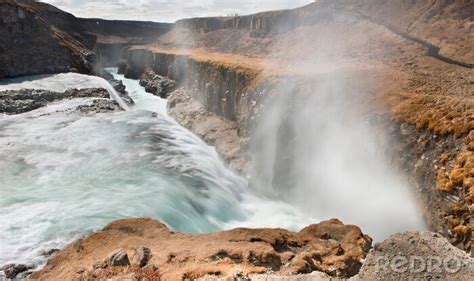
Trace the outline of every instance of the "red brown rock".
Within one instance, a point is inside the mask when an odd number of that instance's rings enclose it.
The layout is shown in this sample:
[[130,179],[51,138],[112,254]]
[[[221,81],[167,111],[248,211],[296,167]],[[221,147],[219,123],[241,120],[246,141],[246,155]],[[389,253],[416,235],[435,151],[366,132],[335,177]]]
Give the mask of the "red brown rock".
[[[162,280],[181,280],[185,278],[198,278],[210,275],[226,278],[232,276],[271,273],[278,275],[287,275],[317,271],[325,272],[331,276],[348,277],[357,274],[364,258],[371,247],[372,239],[355,226],[345,225],[334,219],[309,226],[299,232],[292,232],[282,229],[253,229],[241,228],[209,234],[193,234],[175,233],[157,220],[147,219],[128,219],[113,222],[100,231],[83,240],[83,250],[78,253],[72,245],[61,251],[49,261],[45,268],[31,276],[31,280],[42,280],[78,278],[75,269],[82,267],[92,275],[118,278],[140,273],[152,271],[156,278],[157,267]],[[131,255],[139,245],[146,245],[152,255],[146,267],[141,270],[139,266],[125,267],[110,267],[94,270],[94,264],[102,260],[111,252],[119,247]]]

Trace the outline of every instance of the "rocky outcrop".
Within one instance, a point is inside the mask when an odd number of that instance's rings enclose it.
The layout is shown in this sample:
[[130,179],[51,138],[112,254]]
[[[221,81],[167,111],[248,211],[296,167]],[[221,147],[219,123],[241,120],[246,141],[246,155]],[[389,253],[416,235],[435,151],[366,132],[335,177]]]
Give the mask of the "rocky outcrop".
[[0,268],[0,272],[3,272],[5,278],[9,279],[24,278],[27,274],[28,276],[28,271],[32,269],[32,268],[25,265],[19,264],[9,264]]
[[174,24],[149,22],[129,21],[111,21],[99,19],[80,19],[81,25],[85,29],[97,36],[97,42],[94,50],[98,55],[100,64],[105,67],[112,66],[116,66],[118,61],[125,56],[124,55],[127,48],[133,45],[142,45],[150,43],[154,41],[162,35],[169,31],[173,26]]
[[259,76],[261,69],[244,63],[247,58],[240,56],[227,54],[222,57],[212,54],[205,54],[181,52],[170,52],[166,50],[142,48],[138,47],[127,51],[127,63],[125,71],[125,75],[131,78],[138,78],[145,73],[145,69],[149,68],[157,74],[176,81],[178,85],[191,90],[192,97],[202,104],[205,109],[231,121],[238,121],[242,124],[249,124],[244,118],[248,118],[250,112],[255,104],[255,99],[264,87],[260,85]]
[[[363,234],[357,226],[343,225],[339,220],[332,220],[309,226],[297,233],[281,229],[247,229],[243,228],[208,234],[191,234],[175,233],[159,222],[151,219],[131,219],[115,221],[100,231],[81,241],[81,248],[72,245],[60,252],[50,260],[44,269],[33,274],[29,279],[36,280],[63,279],[70,278],[79,279],[87,277],[103,277],[119,279],[129,276],[158,275],[164,280],[198,279],[207,275],[221,278],[242,276],[242,278],[254,274],[271,273],[281,275],[307,273],[315,271],[324,272],[330,276],[349,277],[357,274],[364,258],[371,246],[371,238]],[[122,266],[128,258],[138,256],[147,257],[148,261],[131,267]],[[109,264],[105,268],[93,265],[102,262]],[[120,260],[117,264],[113,262]]]
[[[97,98],[107,99],[107,100],[100,102],[95,101],[96,109],[102,109],[102,111],[107,108],[111,110],[116,110],[121,108],[113,101],[109,101],[109,93],[104,89],[73,89],[62,92],[54,92],[47,90],[21,89],[23,90],[18,90],[0,91],[0,113],[13,114],[18,114],[30,111],[47,105],[47,104],[57,100],[77,98],[88,98],[92,97]],[[91,111],[86,109],[87,106],[82,109],[85,111]]]
[[250,175],[250,160],[246,150],[246,143],[245,139],[239,136],[239,123],[229,120],[208,111],[198,102],[193,98],[189,89],[180,88],[172,93],[168,101],[168,113],[183,126],[193,132],[210,145],[214,146],[216,150],[232,169],[246,176]]
[[81,105],[76,108],[79,112],[86,114],[107,113],[117,111],[121,111],[123,110],[119,105],[118,103],[112,100],[106,99],[97,99],[92,101],[92,104],[88,105]]
[[207,55],[172,52],[142,48],[133,48],[127,51],[127,61],[120,67],[128,78],[148,77],[151,70],[155,74],[174,80],[181,89],[172,93],[168,104],[171,115],[177,119],[182,125],[190,129],[216,148],[219,153],[233,168],[247,176],[250,166],[246,148],[248,144],[249,132],[255,117],[254,111],[258,100],[262,99],[268,81],[259,78],[260,70],[253,65],[237,64],[230,63],[230,61],[245,61],[245,58],[231,55],[220,58],[216,56],[211,59]]
[[474,259],[463,251],[449,244],[447,240],[438,234],[430,232],[406,232],[394,235],[380,243],[375,244],[373,249],[368,255],[358,275],[352,280],[460,280],[471,280],[474,275]]
[[157,75],[154,71],[150,69],[146,69],[140,79],[140,85],[145,88],[146,92],[151,93],[162,98],[167,98],[171,92],[175,90],[177,86],[176,82],[170,79],[163,76]]
[[[389,132],[394,141],[391,147],[395,150],[392,154],[396,156],[395,162],[411,176],[412,184],[422,204],[427,223],[430,229],[442,234],[455,246],[468,252],[472,252],[472,224],[470,207],[472,203],[470,192],[472,188],[470,180],[471,176],[468,171],[472,165],[472,154],[462,139],[457,139],[449,135],[436,135],[426,129],[417,129],[416,126],[405,123],[399,124],[393,123],[384,129]],[[460,175],[455,173],[461,169]]]

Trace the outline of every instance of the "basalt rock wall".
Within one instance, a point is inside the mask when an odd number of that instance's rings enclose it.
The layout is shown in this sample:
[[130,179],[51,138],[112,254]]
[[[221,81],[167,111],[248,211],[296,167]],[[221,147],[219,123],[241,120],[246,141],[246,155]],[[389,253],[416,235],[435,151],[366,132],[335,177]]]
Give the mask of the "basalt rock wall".
[[244,121],[239,124],[247,123],[243,120],[248,118],[253,108],[258,91],[263,83],[258,76],[258,72],[246,69],[236,68],[222,64],[217,63],[211,60],[202,60],[193,58],[193,56],[168,53],[164,52],[154,52],[146,49],[139,48],[128,50],[126,56],[129,67],[126,76],[137,78],[142,75],[146,67],[153,69],[157,74],[168,77],[174,80],[191,91],[194,98],[203,105],[205,109],[226,119],[233,121]]
[[[151,42],[170,29],[172,25],[168,24],[126,21],[111,21],[96,19],[81,19],[45,3],[27,0],[0,0],[0,78],[39,74],[54,73],[73,71],[89,74],[98,73],[97,68],[98,58],[96,52],[103,55],[105,64],[109,66],[111,61],[117,61],[119,52],[117,51],[109,53],[110,49],[120,49],[122,45],[143,44]],[[118,44],[113,46],[97,46],[97,43],[104,44]]]

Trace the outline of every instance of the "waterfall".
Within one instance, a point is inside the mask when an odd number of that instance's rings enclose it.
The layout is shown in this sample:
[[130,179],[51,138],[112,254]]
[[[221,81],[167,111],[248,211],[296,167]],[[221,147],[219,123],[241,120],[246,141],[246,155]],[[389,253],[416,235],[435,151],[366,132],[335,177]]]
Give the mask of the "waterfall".
[[[30,265],[40,268],[46,263],[45,251],[64,247],[84,235],[100,229],[113,220],[134,217],[149,217],[158,219],[174,230],[184,232],[203,233],[238,227],[280,227],[297,230],[317,220],[303,214],[288,204],[257,196],[248,190],[246,180],[227,168],[213,148],[165,114],[166,100],[149,94],[135,81],[118,76],[114,68],[115,77],[123,81],[136,103],[131,110],[109,114],[83,115],[74,110],[80,105],[90,102],[90,98],[64,99],[24,114],[0,116],[0,155],[0,234],[0,265],[13,263]],[[37,78],[27,77],[21,85],[9,84],[4,87],[40,88],[57,91],[72,88],[102,87],[108,89],[112,97],[115,92],[104,79],[70,73]]]
[[409,183],[404,174],[394,167],[389,159],[390,141],[385,131],[373,125],[375,121],[364,115],[363,105],[357,101],[364,100],[364,84],[358,85],[364,78],[358,76],[343,78],[335,74],[327,75],[323,79],[308,81],[287,82],[275,88],[262,116],[251,145],[257,168],[254,178],[262,192],[275,196],[300,208],[307,213],[325,219],[336,217],[347,223],[358,225],[377,240],[385,239],[388,235],[400,231],[425,229],[424,222],[413,195],[410,191]]
[[118,92],[111,86],[109,82],[104,79],[100,77],[93,76],[90,80],[95,80],[98,85],[100,85],[100,88],[103,88],[107,90],[109,94],[111,99],[115,100],[119,105],[121,108],[127,111],[131,109],[130,108],[120,96]]

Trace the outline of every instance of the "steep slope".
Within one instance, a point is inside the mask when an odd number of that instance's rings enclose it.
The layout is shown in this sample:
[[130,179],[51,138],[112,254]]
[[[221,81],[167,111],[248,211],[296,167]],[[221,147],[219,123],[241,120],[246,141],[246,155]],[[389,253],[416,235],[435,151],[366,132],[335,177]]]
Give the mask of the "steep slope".
[[44,73],[65,72],[73,68],[85,73],[92,71],[93,56],[85,41],[82,42],[72,38],[70,35],[48,23],[47,19],[40,16],[39,10],[28,2],[22,2],[6,0],[0,1],[0,32],[2,35],[0,41],[0,77],[13,77],[23,75],[27,75]]
[[72,70],[84,73],[93,73],[95,65],[98,61],[97,54],[104,54],[102,61],[107,62],[110,58],[117,59],[121,48],[130,43],[137,44],[149,43],[154,40],[161,34],[169,30],[172,25],[159,23],[116,21],[108,21],[97,19],[83,19],[77,18],[48,4],[29,0],[0,0],[0,7],[0,65],[0,78],[37,74],[64,72]]

